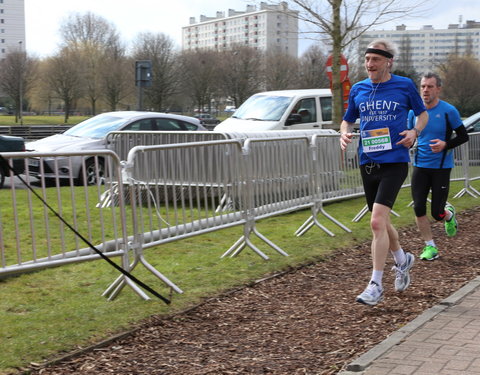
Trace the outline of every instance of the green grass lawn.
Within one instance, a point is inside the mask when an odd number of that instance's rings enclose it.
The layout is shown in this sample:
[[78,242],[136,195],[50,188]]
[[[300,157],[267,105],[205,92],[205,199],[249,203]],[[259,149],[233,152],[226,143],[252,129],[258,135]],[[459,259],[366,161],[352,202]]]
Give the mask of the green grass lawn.
[[[319,220],[336,234],[332,238],[318,228],[313,228],[302,237],[295,237],[294,232],[310,216],[310,211],[302,211],[263,220],[258,223],[259,231],[288,253],[289,257],[281,256],[264,243],[255,239],[254,243],[272,259],[265,261],[246,247],[236,258],[219,258],[242,234],[242,227],[236,227],[162,245],[145,251],[146,259],[169,279],[184,290],[184,294],[172,294],[172,305],[166,305],[158,299],[144,301],[129,288],[125,288],[115,300],[109,301],[100,295],[118,277],[118,272],[102,260],[49,269],[6,279],[0,281],[0,339],[2,346],[0,353],[0,374],[6,374],[31,362],[38,362],[62,352],[69,351],[97,342],[113,334],[130,329],[153,314],[166,315],[181,311],[223,291],[246,284],[264,276],[304,264],[321,261],[323,257],[338,248],[348,247],[371,238],[367,215],[358,224],[351,221],[365,204],[363,198],[334,203],[325,206],[326,211],[351,229],[353,233],[347,233],[321,216]],[[414,224],[413,209],[407,205],[410,201],[410,189],[403,189],[394,208],[400,217],[392,216],[393,223],[398,227]],[[163,295],[170,296],[166,286],[139,265],[133,274]],[[480,200],[465,195],[459,198],[449,200],[461,211],[479,205]],[[451,197],[461,190],[463,183],[452,183]],[[480,182],[475,181],[473,187],[480,190]]]
[[[37,116],[23,116],[23,125],[74,125],[90,117],[91,116],[70,116],[66,124],[64,120],[64,116]],[[15,123],[15,116],[0,116],[0,126],[20,126],[19,122]]]

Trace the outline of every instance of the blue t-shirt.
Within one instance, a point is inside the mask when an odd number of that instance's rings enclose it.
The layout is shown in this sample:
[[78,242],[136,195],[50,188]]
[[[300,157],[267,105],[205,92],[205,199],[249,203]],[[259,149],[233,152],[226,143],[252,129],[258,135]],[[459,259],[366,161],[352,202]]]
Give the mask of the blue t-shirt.
[[[436,106],[427,110],[429,115],[429,120],[426,126],[421,133],[417,141],[417,149],[415,155],[413,164],[418,167],[427,168],[453,168],[454,164],[453,149],[445,150],[443,152],[433,153],[429,145],[433,139],[439,139],[446,142],[450,138],[452,131],[463,125],[461,118],[457,109],[452,105],[441,100]],[[408,128],[415,126],[415,117],[412,112],[408,118]]]
[[354,123],[360,117],[360,131],[361,141],[359,147],[360,164],[365,164],[369,162],[383,163],[410,162],[408,147],[395,144],[404,138],[398,134],[407,129],[407,118],[410,109],[417,116],[426,110],[422,100],[412,80],[408,78],[391,74],[391,80],[380,83],[373,83],[369,78],[353,85],[349,97],[348,108],[343,119],[348,122]]

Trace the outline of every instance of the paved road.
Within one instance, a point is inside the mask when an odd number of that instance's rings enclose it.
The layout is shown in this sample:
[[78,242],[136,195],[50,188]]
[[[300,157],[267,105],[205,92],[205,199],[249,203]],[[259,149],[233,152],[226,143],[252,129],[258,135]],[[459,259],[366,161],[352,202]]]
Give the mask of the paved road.
[[348,365],[346,371],[342,371],[338,375],[433,375],[473,375],[480,374],[480,277],[478,277],[436,306],[428,310],[378,345]]

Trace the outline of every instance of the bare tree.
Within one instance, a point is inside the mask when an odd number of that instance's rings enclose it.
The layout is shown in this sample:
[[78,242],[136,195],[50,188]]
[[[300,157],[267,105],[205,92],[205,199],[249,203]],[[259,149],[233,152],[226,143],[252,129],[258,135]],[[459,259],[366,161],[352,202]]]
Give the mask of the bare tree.
[[77,63],[83,70],[82,74],[84,78],[85,89],[84,93],[90,104],[92,114],[95,115],[97,103],[102,96],[102,85],[103,81],[101,75],[105,71],[101,68],[106,64],[106,51],[113,46],[119,46],[119,36],[114,26],[105,19],[90,12],[83,14],[75,14],[69,17],[67,21],[61,26],[60,31],[62,38],[64,47],[68,47],[77,57]]
[[82,95],[82,84],[83,78],[78,68],[78,64],[77,55],[68,48],[63,48],[57,55],[52,57],[47,60],[44,78],[49,90],[55,94],[57,98],[63,101],[65,114],[65,123],[68,122],[69,115],[75,103]]
[[222,87],[222,91],[225,97],[232,99],[236,107],[240,106],[246,99],[256,92],[260,91],[263,85],[262,76],[262,72],[263,58],[262,53],[255,49],[247,46],[237,45],[228,50],[221,52],[219,59],[219,81]]
[[311,27],[311,34],[313,38],[323,40],[331,46],[333,59],[332,71],[333,79],[332,88],[334,100],[333,122],[340,124],[343,112],[343,102],[342,85],[340,77],[340,58],[344,49],[366,31],[374,26],[420,12],[420,6],[423,2],[415,0],[338,0],[317,1],[307,0],[282,0],[289,4],[291,9],[297,10],[299,20],[304,22]]
[[440,73],[443,79],[443,87],[442,95],[444,99],[456,107],[462,116],[468,116],[480,110],[480,93],[478,89],[480,85],[480,61],[471,57],[461,57],[452,55],[445,63],[439,66]]
[[147,105],[152,109],[162,111],[166,110],[172,101],[172,97],[179,91],[180,71],[179,57],[175,50],[173,40],[165,34],[161,33],[156,34],[150,33],[140,33],[134,44],[133,56],[135,60],[150,60],[152,63],[152,86],[145,89],[145,93]]
[[24,98],[28,97],[36,77],[36,73],[38,65],[38,60],[30,57],[22,50],[18,49],[18,50],[8,53],[4,59],[0,61],[0,87],[5,94],[12,99],[15,104],[15,120],[16,124],[20,119],[20,123],[23,124],[23,119],[22,114],[24,103]]
[[266,56],[265,80],[266,90],[277,90],[294,88],[298,86],[298,74],[299,70],[298,59],[295,58],[285,53],[277,52],[269,52]]
[[327,57],[325,53],[324,53],[320,44],[314,44],[308,48],[306,52],[300,57],[300,67],[299,88],[325,88],[329,87],[329,81],[326,72],[326,63]]
[[199,111],[203,111],[204,108],[210,108],[212,98],[216,97],[220,86],[218,79],[218,65],[219,53],[211,50],[198,50],[196,51],[184,51],[181,56],[182,66],[183,86],[186,91]]
[[[103,63],[101,69],[101,88],[104,100],[110,111],[115,111],[122,102],[122,101],[127,100],[127,102],[134,102],[134,94],[133,63],[132,59],[127,57],[125,48],[118,43],[108,47],[105,51]],[[129,108],[129,104],[126,104],[125,107]]]
[[49,62],[48,59],[39,60],[38,67],[38,76],[34,83],[30,103],[32,107],[43,111],[46,107],[48,115],[52,115],[51,114],[54,108],[58,105],[60,101],[57,96],[53,91],[45,78],[47,70],[47,66]]

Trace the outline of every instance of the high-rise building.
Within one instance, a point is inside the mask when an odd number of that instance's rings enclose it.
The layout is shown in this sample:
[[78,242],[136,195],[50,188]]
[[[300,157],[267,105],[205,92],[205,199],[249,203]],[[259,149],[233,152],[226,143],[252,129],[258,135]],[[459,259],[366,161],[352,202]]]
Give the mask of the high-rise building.
[[7,53],[17,50],[25,50],[25,15],[24,0],[0,0],[0,59],[3,59]]
[[200,21],[196,22],[195,16],[190,18],[190,24],[182,28],[182,48],[186,50],[207,49],[224,50],[236,45],[249,46],[264,51],[282,52],[297,57],[298,51],[298,12],[288,8],[288,4],[284,1],[278,5],[271,5],[261,2],[259,9],[254,5],[247,5],[246,11],[236,11],[232,9],[228,9],[228,16],[225,16],[225,12],[218,11],[215,17],[200,16]]
[[444,63],[451,54],[462,56],[470,55],[480,60],[480,23],[473,20],[469,20],[463,25],[460,18],[460,24],[450,24],[447,29],[435,29],[430,25],[425,25],[419,30],[407,30],[405,25],[396,26],[396,30],[372,30],[365,33],[360,39],[360,51],[364,51],[368,44],[375,39],[384,38],[393,41],[397,46],[399,50],[399,56],[395,57],[395,68],[407,71],[412,68],[418,73],[421,74],[435,69],[439,64]]

